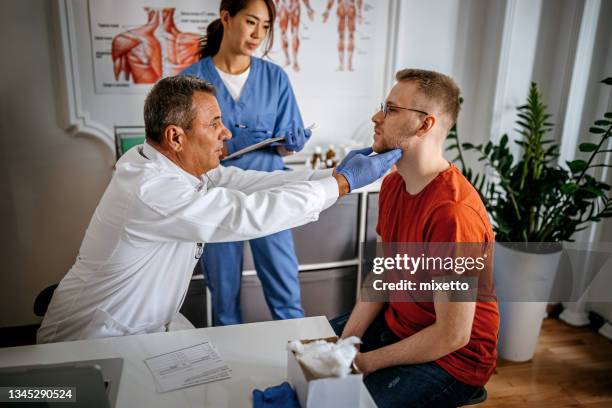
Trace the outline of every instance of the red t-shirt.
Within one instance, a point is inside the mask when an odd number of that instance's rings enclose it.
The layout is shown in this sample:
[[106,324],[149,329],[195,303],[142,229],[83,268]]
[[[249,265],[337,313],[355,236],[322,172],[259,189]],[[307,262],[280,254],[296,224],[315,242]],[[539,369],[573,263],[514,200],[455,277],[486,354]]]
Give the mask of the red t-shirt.
[[[385,178],[381,188],[379,200],[379,216],[377,230],[384,243],[397,242],[494,242],[494,237],[485,208],[477,192],[456,167],[452,166],[441,173],[418,194],[412,195],[406,191],[404,180],[396,171]],[[494,372],[497,354],[496,350],[499,322],[498,307],[496,301],[486,302],[477,301],[470,341],[466,346],[437,360],[437,364],[454,377],[463,383],[474,386],[483,386]],[[395,302],[391,300],[386,311],[385,318],[390,329],[400,338],[406,338],[433,324],[436,318],[433,302]]]

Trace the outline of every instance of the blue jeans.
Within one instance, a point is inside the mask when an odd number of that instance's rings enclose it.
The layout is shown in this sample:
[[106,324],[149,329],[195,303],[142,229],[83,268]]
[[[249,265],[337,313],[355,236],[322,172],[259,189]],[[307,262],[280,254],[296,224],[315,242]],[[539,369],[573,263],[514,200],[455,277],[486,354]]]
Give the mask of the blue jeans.
[[[364,379],[364,383],[379,408],[400,407],[404,408],[409,407],[458,407],[467,401],[479,388],[462,383],[449,374],[434,362],[412,365],[400,365],[386,368],[372,373]],[[386,323],[383,310],[375,319],[366,331],[362,339],[361,352],[367,352],[389,345],[401,340],[391,331]],[[346,314],[329,321],[332,327],[339,337],[350,315]]]

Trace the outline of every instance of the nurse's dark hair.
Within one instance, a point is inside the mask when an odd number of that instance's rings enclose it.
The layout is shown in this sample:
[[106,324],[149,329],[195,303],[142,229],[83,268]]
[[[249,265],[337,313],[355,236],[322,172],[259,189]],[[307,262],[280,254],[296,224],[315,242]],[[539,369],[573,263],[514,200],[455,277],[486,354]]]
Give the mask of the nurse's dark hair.
[[[200,59],[216,55],[219,51],[223,36],[224,30],[220,17],[208,24],[206,34],[201,37],[200,42],[200,46],[198,53]],[[270,28],[265,43],[263,57],[268,54],[273,45],[274,37],[274,23],[276,16],[276,8],[273,0],[263,0],[266,6],[270,17]],[[226,10],[232,18],[239,12],[247,6],[248,2],[254,0],[222,0],[220,6],[220,12]]]
[[195,117],[196,113],[193,107],[193,96],[195,92],[204,92],[214,96],[216,93],[213,85],[199,78],[192,76],[177,76],[164,78],[158,81],[147,95],[144,106],[144,118],[146,139],[159,144],[163,142],[163,135],[166,128],[171,125],[175,125],[187,130],[191,129],[192,122]]

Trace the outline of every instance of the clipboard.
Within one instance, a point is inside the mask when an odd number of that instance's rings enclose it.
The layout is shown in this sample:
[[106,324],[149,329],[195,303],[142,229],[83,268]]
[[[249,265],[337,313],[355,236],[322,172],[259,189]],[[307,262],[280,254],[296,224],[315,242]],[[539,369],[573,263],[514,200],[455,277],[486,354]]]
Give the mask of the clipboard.
[[236,158],[245,154],[262,148],[277,142],[281,142],[285,140],[285,137],[280,136],[282,137],[278,137],[266,139],[258,143],[254,144],[242,149],[235,152],[227,156],[220,161],[228,160]]

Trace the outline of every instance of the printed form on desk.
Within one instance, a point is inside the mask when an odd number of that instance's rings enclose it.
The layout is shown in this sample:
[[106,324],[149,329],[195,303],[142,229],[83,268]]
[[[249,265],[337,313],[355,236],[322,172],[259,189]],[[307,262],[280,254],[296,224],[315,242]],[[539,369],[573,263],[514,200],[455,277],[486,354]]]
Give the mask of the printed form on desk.
[[231,370],[223,360],[214,345],[208,340],[203,343],[157,356],[145,359],[145,362],[152,374],[158,392],[166,392],[192,386],[219,380],[227,379],[231,377]]

